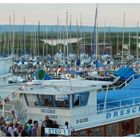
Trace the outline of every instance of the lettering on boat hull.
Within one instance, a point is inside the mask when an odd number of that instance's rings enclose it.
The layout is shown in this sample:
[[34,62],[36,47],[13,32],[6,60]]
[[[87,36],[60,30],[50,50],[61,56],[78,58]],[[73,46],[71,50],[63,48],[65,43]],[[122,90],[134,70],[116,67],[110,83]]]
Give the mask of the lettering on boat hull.
[[109,112],[106,113],[106,119],[108,119],[120,117],[128,117],[135,114],[140,113],[140,106],[136,106],[134,107],[123,109],[117,110]]
[[88,122],[88,118],[84,118],[76,120],[76,124],[87,122]]

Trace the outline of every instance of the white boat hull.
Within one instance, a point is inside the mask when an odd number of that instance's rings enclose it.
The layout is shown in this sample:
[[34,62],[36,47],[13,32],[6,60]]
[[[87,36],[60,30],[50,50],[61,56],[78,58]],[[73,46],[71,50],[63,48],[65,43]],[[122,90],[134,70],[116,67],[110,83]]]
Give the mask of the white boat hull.
[[0,75],[7,74],[9,71],[10,67],[12,64],[12,57],[7,57],[3,58],[0,58]]

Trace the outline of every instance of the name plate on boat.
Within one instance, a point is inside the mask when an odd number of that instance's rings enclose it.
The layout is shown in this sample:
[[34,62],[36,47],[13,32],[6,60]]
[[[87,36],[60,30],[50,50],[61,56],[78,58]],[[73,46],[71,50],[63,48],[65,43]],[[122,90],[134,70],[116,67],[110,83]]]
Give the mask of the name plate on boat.
[[55,110],[51,109],[41,109],[42,114],[43,113],[46,113],[55,114]]
[[106,119],[109,119],[119,117],[128,117],[134,115],[138,113],[140,113],[140,106],[136,106],[134,107],[130,107],[118,110],[109,112],[106,113]]
[[61,135],[68,136],[69,134],[69,133],[68,129],[64,129],[54,128],[45,128],[45,134],[50,134]]

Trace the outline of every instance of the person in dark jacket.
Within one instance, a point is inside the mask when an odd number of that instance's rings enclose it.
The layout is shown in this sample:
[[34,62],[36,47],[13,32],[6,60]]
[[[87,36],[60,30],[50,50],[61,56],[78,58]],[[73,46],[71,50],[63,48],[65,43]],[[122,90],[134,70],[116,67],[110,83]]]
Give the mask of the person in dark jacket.
[[44,137],[45,135],[45,131],[46,123],[47,122],[43,121],[41,127],[41,136]]
[[46,127],[51,128],[53,128],[53,121],[51,119],[50,120],[48,116],[46,116],[44,122],[46,125]]

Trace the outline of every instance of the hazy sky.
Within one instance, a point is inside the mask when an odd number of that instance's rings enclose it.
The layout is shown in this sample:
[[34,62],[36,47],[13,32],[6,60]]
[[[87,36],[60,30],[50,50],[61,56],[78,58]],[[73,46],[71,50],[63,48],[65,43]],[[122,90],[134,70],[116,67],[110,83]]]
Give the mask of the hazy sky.
[[[80,13],[82,16],[82,24],[85,25],[92,25],[94,24],[94,20],[95,10],[96,4],[92,3],[88,4],[83,3],[79,4],[71,4],[73,3],[67,4],[59,4],[50,4],[44,3],[36,4],[30,3],[32,4],[16,4],[12,3],[4,4],[0,3],[0,24],[9,24],[9,17],[13,15],[13,12],[15,12],[15,23],[18,24],[23,24],[23,20],[25,16],[26,22],[28,24],[37,24],[38,20],[42,24],[46,24],[48,25],[57,23],[57,16],[61,20],[61,24],[66,24],[66,13],[68,10],[69,18],[71,13],[72,17],[72,24],[76,26],[76,20],[77,18],[79,23],[80,21]],[[128,3],[122,4],[116,3],[110,4],[106,3],[104,4],[100,3],[98,6],[99,8],[98,12],[99,18],[98,23],[99,21],[99,26],[104,26],[106,23],[106,26],[123,26],[123,19],[124,11],[126,14],[126,26],[136,26],[137,22],[139,22],[140,24],[140,3],[136,3],[126,4]]]

